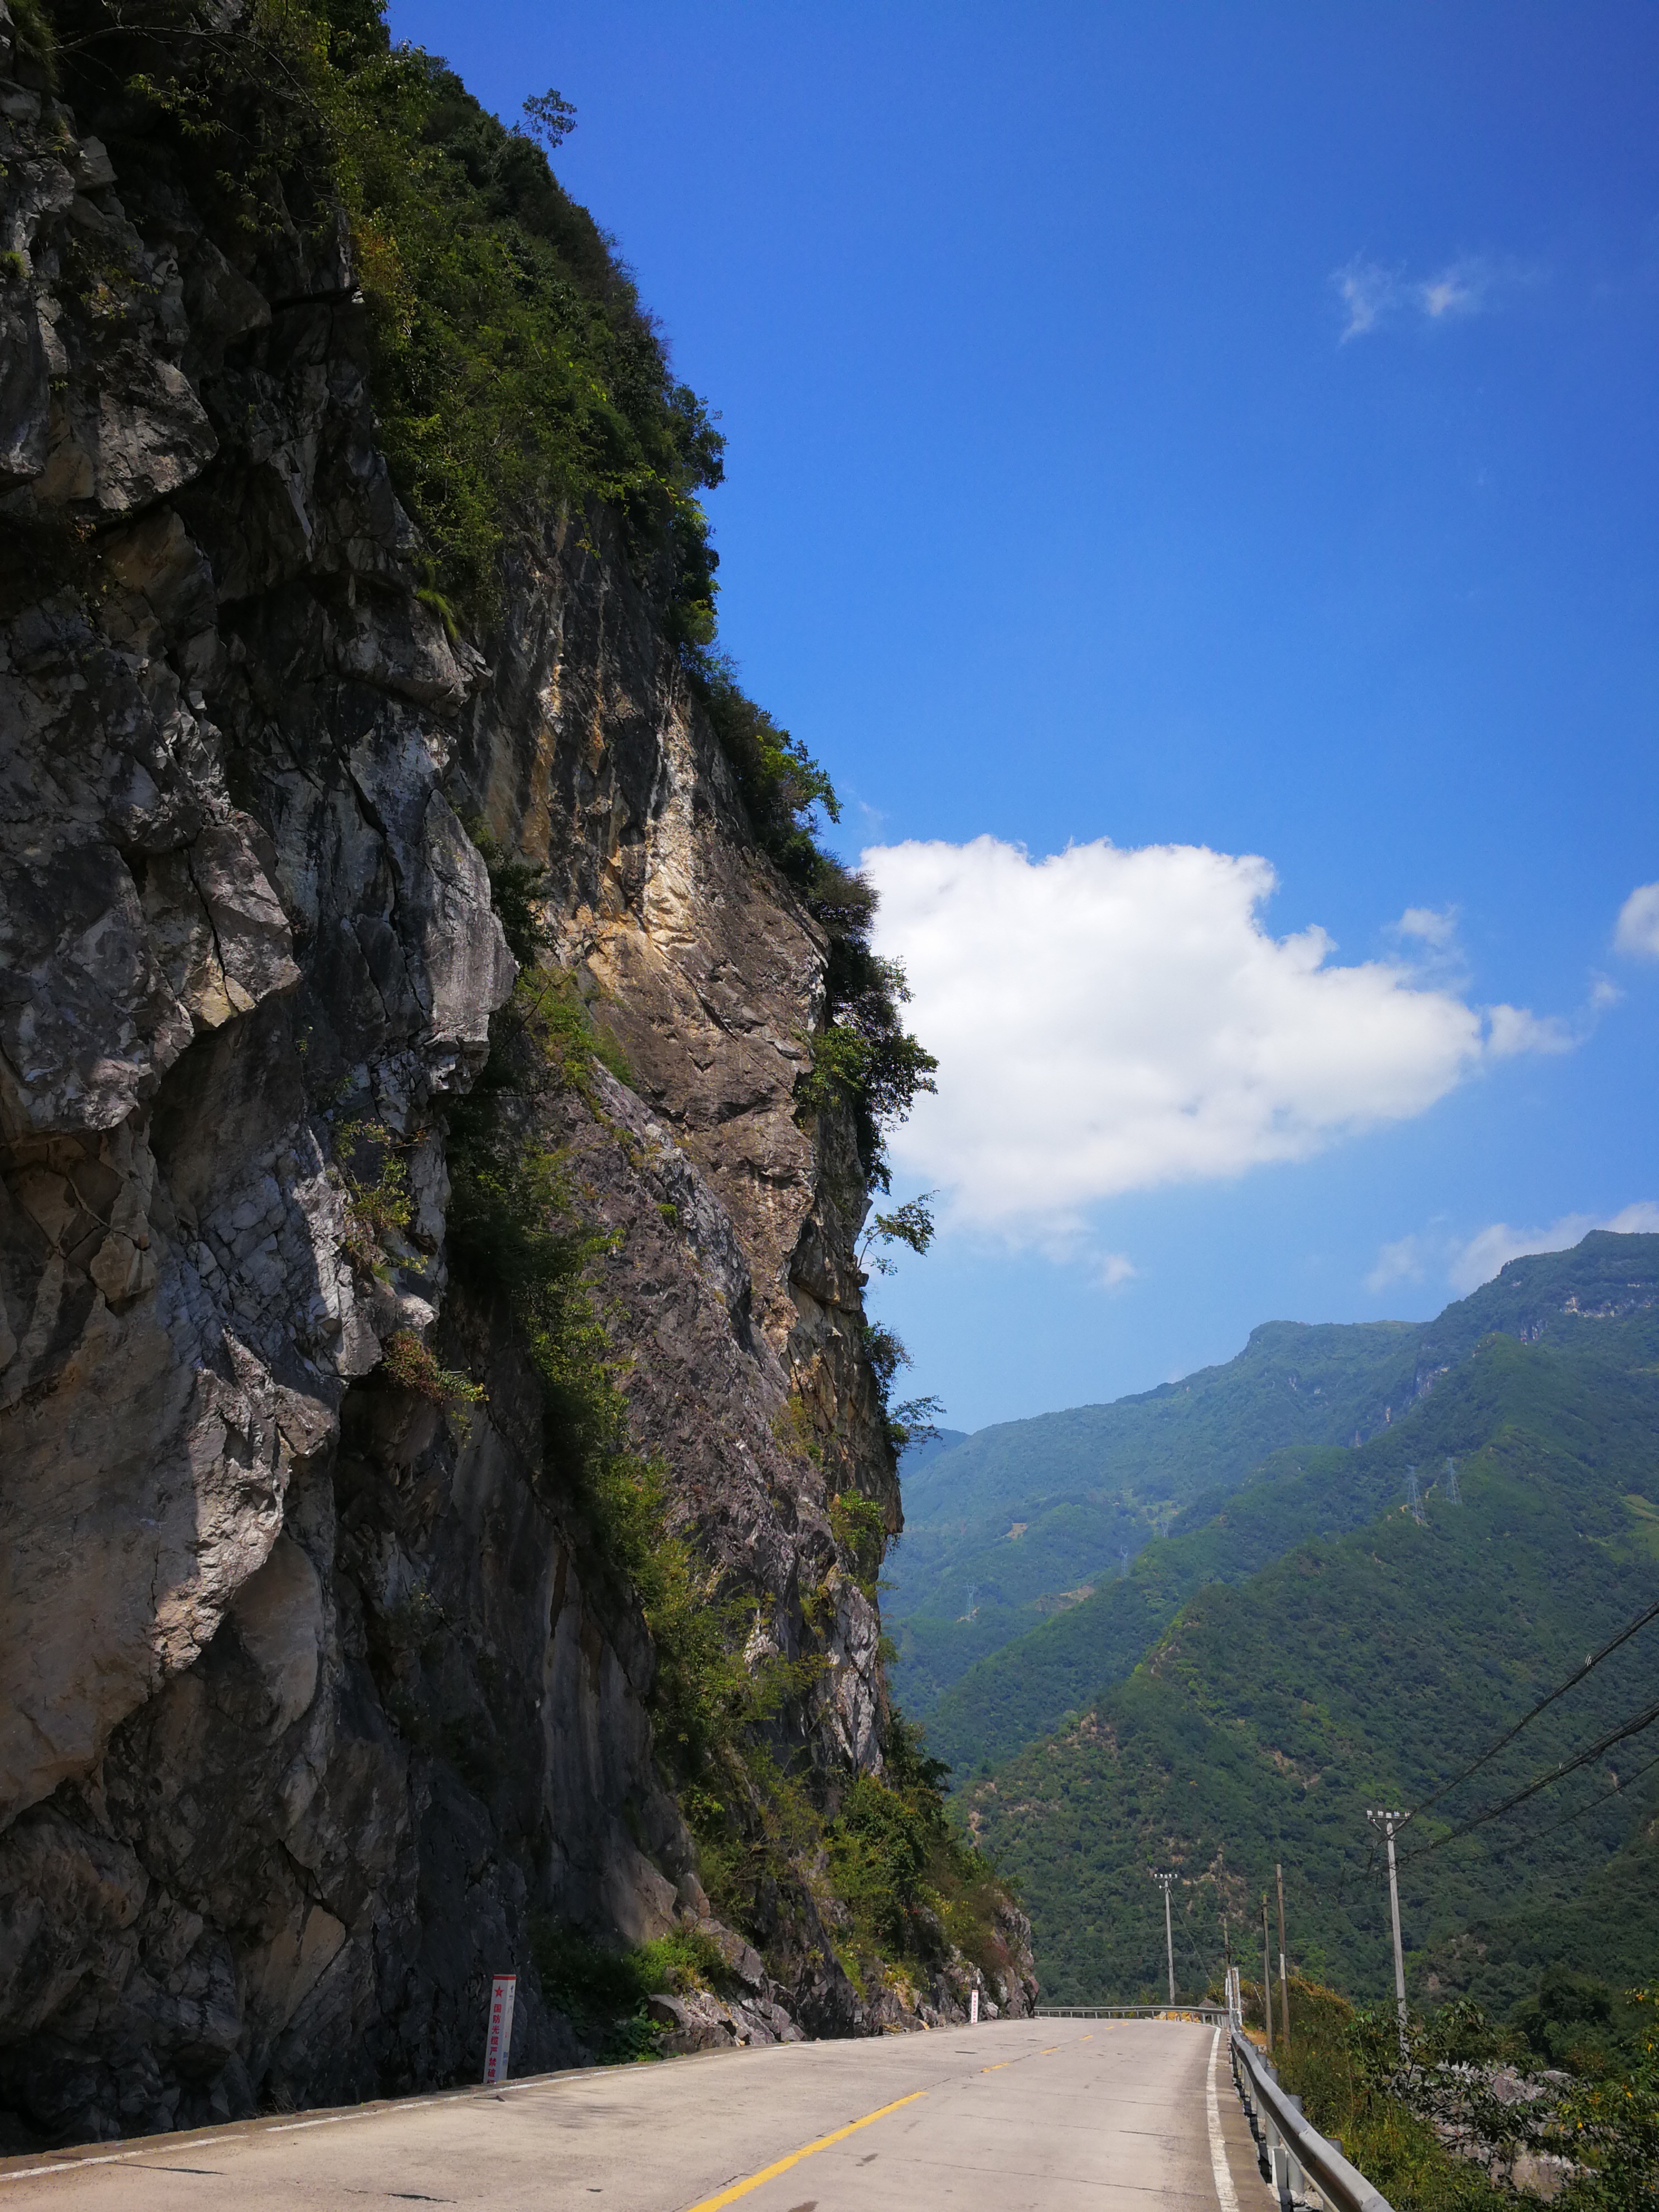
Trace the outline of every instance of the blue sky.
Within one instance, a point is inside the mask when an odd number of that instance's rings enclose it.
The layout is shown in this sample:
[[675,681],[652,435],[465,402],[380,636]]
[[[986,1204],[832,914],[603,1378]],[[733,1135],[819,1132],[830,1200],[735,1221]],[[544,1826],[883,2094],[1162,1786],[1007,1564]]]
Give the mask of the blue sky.
[[393,31],[441,52],[504,118],[552,85],[579,111],[559,173],[619,240],[688,380],[722,412],[729,481],[710,501],[722,560],[722,633],[751,690],[822,758],[845,798],[842,842],[872,860],[947,1056],[945,1097],[902,1133],[902,1189],[939,1187],[946,1232],[877,1292],[957,1427],[1117,1395],[1231,1354],[1259,1320],[1427,1316],[1510,1249],[1659,1200],[1652,1141],[1659,927],[1615,925],[1632,891],[1659,878],[1659,10],[1650,5],[972,5],[429,4],[393,4]]

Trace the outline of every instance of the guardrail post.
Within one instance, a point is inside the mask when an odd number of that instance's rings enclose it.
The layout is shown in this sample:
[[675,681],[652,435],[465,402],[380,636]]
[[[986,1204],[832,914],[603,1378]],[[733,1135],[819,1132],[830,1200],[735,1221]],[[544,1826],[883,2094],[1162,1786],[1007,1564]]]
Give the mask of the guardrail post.
[[1281,2140],[1275,2143],[1272,2154],[1271,2182],[1280,2205],[1287,2212],[1294,2203],[1291,2178],[1293,2162],[1287,2148]]

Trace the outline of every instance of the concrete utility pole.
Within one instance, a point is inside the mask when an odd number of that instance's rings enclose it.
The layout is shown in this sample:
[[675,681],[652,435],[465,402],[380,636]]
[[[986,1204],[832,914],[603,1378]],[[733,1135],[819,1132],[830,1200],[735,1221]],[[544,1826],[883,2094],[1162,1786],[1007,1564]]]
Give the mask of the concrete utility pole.
[[1273,2047],[1270,1957],[1270,1943],[1267,1895],[1264,1890],[1261,1899],[1261,1923],[1263,1951],[1262,2002],[1267,2055],[1271,2057]]
[[1276,1874],[1279,1943],[1279,1971],[1282,2036],[1287,2046],[1291,2039],[1286,1955],[1285,1925],[1282,1867],[1282,1863],[1276,1863]]
[[1402,2056],[1407,2050],[1407,2003],[1396,1870],[1395,1833],[1406,1817],[1397,1810],[1368,1809],[1367,1820],[1380,1826],[1386,1840],[1392,1924],[1398,2029]]
[[1173,1949],[1170,1889],[1175,1877],[1172,1873],[1160,1874],[1154,1872],[1153,1878],[1163,1888],[1165,1910],[1169,2002],[1172,2009],[1176,2003]]

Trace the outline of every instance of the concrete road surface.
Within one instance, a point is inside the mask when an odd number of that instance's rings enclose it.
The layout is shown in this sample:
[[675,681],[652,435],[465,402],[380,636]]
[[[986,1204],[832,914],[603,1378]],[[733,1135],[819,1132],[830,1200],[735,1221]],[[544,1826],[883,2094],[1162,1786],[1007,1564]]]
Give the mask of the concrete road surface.
[[853,2042],[796,2045],[525,2080],[498,2091],[471,2090],[0,2161],[0,2212],[221,2212],[363,2211],[366,2207],[438,2204],[519,2212],[1272,2212],[1219,2039],[1212,2028],[1188,2022],[1036,2020]]

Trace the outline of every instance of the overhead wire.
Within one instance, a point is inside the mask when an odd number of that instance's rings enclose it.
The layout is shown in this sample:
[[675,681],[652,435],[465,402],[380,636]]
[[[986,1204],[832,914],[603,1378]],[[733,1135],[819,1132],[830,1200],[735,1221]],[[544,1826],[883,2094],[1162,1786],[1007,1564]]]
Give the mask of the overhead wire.
[[[1540,1700],[1462,1771],[1402,1815],[1395,1824],[1395,1833],[1480,1771],[1537,1717],[1648,1624],[1659,1617],[1659,1601],[1655,1601],[1586,1657],[1582,1666]],[[1615,1727],[1593,1744],[1528,1784],[1499,1803],[1474,1815],[1439,1838],[1399,1855],[1400,1866],[1429,1855],[1507,1813],[1596,1758],[1606,1750],[1659,1721],[1659,1702]],[[1364,1867],[1356,1876],[1347,1869],[1339,1881],[1337,1904],[1345,1902],[1351,1880],[1358,1888],[1366,1886],[1377,1868],[1377,1847],[1374,1839]],[[1583,1816],[1610,1801],[1614,1792],[1580,1807],[1534,1832],[1541,1836]],[[1630,1779],[1632,1784],[1659,1765],[1659,1757],[1644,1763]]]
[[1558,1763],[1557,1766],[1526,1784],[1501,1802],[1472,1816],[1443,1836],[1399,1855],[1399,1864],[1402,1867],[1431,1854],[1515,1808],[1590,1761],[1615,1743],[1638,1734],[1659,1719],[1659,1701],[1615,1727],[1585,1749]]
[[1366,1888],[1377,1869],[1378,1844],[1374,1832],[1365,1863],[1356,1875],[1351,1866],[1346,1867],[1339,1880],[1334,1902],[1340,1906],[1345,1904],[1354,1890]]
[[1659,1755],[1645,1762],[1623,1781],[1616,1779],[1610,1789],[1533,1832],[1527,1840],[1530,1842],[1612,1804],[1620,1798],[1643,1778],[1659,1765]]
[[1422,1814],[1481,1769],[1545,1710],[1580,1682],[1596,1667],[1638,1631],[1659,1616],[1659,1601],[1656,1601],[1589,1656],[1571,1676],[1551,1691],[1484,1751],[1469,1766],[1400,1817],[1397,1827]]

